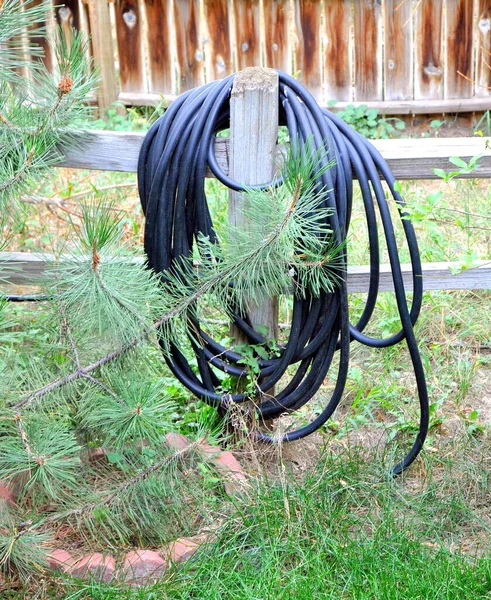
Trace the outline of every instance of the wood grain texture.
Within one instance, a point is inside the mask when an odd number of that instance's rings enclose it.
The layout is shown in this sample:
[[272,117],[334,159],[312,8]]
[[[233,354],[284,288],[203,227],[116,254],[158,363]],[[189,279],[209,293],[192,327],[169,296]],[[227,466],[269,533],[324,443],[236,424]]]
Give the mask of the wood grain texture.
[[94,61],[99,70],[100,75],[99,84],[97,91],[97,100],[102,113],[104,113],[105,108],[117,99],[118,92],[116,78],[112,37],[108,33],[112,30],[107,0],[88,0],[87,4],[88,8],[88,14],[91,25],[91,37]]
[[205,48],[205,56],[207,77],[207,81],[220,79],[231,73],[233,69],[232,49],[229,8],[227,0],[204,0],[204,11],[207,34]]
[[81,13],[79,0],[65,0],[61,2],[56,2],[55,13],[57,24],[61,26],[65,29],[65,27],[75,28],[77,30],[81,30]]
[[260,4],[259,0],[232,0],[235,28],[234,37],[235,41],[236,63],[236,70],[241,70],[247,67],[261,66],[261,43],[260,20]]
[[294,19],[295,25],[294,42],[294,71],[299,72],[298,79],[318,101],[323,100],[322,71],[321,17],[321,3],[316,0],[296,0],[294,4],[295,10]]
[[474,89],[474,59],[473,54],[474,50],[473,37],[474,33],[473,20],[473,2],[468,0],[452,0],[451,2],[447,1],[445,14],[446,32],[446,50],[444,84],[446,98],[459,98],[472,97]]
[[81,14],[79,0],[67,0],[61,3],[56,3],[55,11],[56,21],[57,25],[61,27],[68,45],[69,45],[73,34],[73,29],[80,30],[82,26],[81,23]]
[[174,83],[172,55],[172,32],[170,23],[171,17],[170,11],[171,5],[171,0],[144,0],[144,4],[146,13],[147,29],[147,41],[149,67],[150,91],[157,93],[175,93],[176,87]]
[[266,66],[277,69],[289,74],[292,74],[292,45],[290,31],[290,20],[292,7],[291,0],[263,0],[264,28],[264,45]]
[[200,8],[200,4],[199,0],[174,0],[174,20],[176,35],[176,45],[178,69],[178,91],[180,93],[201,85],[204,83],[204,67],[203,36],[201,29]]
[[414,94],[413,83],[413,70],[412,35],[413,21],[412,17],[413,7],[409,0],[385,0],[384,9],[385,24],[384,29],[384,99],[387,101],[412,99]]
[[[479,262],[472,268],[460,271],[461,263],[429,263],[423,264],[423,289],[428,290],[462,290],[491,289],[491,265],[488,261]],[[24,252],[0,252],[0,276],[5,283],[24,286],[35,285],[39,282],[39,278],[45,273],[47,265],[53,262],[53,256],[48,254],[36,254]],[[369,266],[349,266],[347,280],[349,293],[359,292],[364,293],[368,291],[369,281]],[[393,291],[393,285],[390,264],[380,266],[380,291]],[[410,265],[401,265],[406,291],[412,290],[412,278]],[[136,257],[134,262],[141,262],[143,258]],[[70,259],[61,257],[61,261]]]
[[115,10],[116,37],[117,41],[119,64],[119,74],[121,90],[124,92],[130,91],[141,92],[146,90],[142,40],[142,22],[138,0],[115,0],[114,6]]
[[331,0],[324,3],[324,25],[325,45],[323,53],[325,88],[325,96],[327,100],[334,99],[341,101],[351,101],[353,92],[351,83],[352,73],[350,40],[351,22],[351,0]]
[[475,37],[476,41],[476,77],[474,93],[479,97],[491,97],[491,0],[478,0]]
[[[234,180],[247,185],[253,185],[269,182],[274,178],[276,145],[278,134],[279,92],[278,74],[273,69],[254,67],[239,72],[234,79],[230,103],[230,155],[229,174]],[[260,325],[268,328],[268,337],[276,339],[278,331],[278,298],[267,298],[260,302],[248,302],[249,315],[253,325]],[[248,223],[243,204],[248,200],[243,194],[229,190],[229,221],[232,225],[247,229]],[[247,341],[246,336],[237,328],[232,328],[232,335],[240,342]]]
[[382,80],[382,40],[381,31],[382,21],[381,0],[356,0],[353,5],[354,15],[354,51],[355,73],[354,100],[379,100],[383,99]]
[[[352,104],[355,106],[364,105],[370,108],[376,108],[381,115],[400,115],[450,113],[461,113],[479,111],[487,111],[490,107],[490,102],[488,97],[479,98],[442,100],[417,100],[395,101],[379,101],[339,102],[328,109],[336,112],[345,109],[348,104]],[[157,106],[162,100],[161,95],[147,93],[143,94],[121,93],[119,99],[127,105]],[[168,102],[172,102],[176,99],[176,95],[167,95],[166,93],[165,97]]]
[[[49,41],[49,37],[44,35],[33,35],[30,39],[33,45],[40,47],[43,51],[43,57],[35,57],[34,60],[40,60],[50,72],[53,70],[53,56]],[[39,27],[47,27],[48,23],[46,19],[38,21],[36,25],[30,27],[30,29],[35,29]],[[36,7],[44,3],[44,0],[31,0],[29,3],[29,7]]]
[[416,7],[414,38],[416,53],[415,59],[414,98],[418,100],[423,100],[443,98],[443,0],[421,0]]
[[[397,179],[435,179],[439,178],[432,172],[434,168],[455,169],[448,159],[456,154],[464,160],[482,153],[484,154],[479,163],[479,167],[465,178],[491,178],[491,150],[485,148],[487,142],[491,147],[491,138],[475,138],[443,138],[439,139],[423,138],[372,140],[373,145],[381,152]],[[117,171],[136,172],[139,151],[144,137],[144,133],[100,131],[85,132],[85,140],[79,142],[65,151],[65,160],[58,166],[75,168]],[[225,138],[217,138],[215,148],[219,164],[224,171],[228,172],[229,141]],[[211,176],[210,171],[206,176]]]

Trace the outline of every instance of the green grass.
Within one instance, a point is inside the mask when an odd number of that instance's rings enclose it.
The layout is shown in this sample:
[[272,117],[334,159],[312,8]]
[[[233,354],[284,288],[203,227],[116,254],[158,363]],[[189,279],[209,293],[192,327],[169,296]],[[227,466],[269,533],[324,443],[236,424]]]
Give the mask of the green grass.
[[[431,455],[405,478],[391,479],[386,476],[390,455],[378,459],[353,449],[344,453],[324,455],[316,467],[300,480],[271,474],[245,498],[235,500],[215,538],[191,560],[169,572],[160,584],[140,589],[129,589],[120,585],[59,581],[47,592],[46,597],[75,600],[192,600],[340,599],[353,600],[405,600],[486,599],[491,595],[491,558],[489,554],[490,502],[489,473],[482,462],[490,448],[489,441],[465,438],[457,444],[447,442],[442,456]],[[481,547],[468,545],[470,538],[479,540]],[[427,473],[423,480],[418,468]],[[12,594],[9,600],[20,597]]]

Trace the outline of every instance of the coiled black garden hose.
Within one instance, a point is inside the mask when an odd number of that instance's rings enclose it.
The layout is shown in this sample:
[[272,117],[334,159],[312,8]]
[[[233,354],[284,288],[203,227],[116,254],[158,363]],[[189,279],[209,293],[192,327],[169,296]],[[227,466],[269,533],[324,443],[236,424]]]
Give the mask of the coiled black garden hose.
[[[300,150],[307,144],[324,153],[325,161],[335,160],[332,169],[322,169],[319,184],[324,191],[325,206],[330,208],[329,224],[339,243],[346,239],[351,218],[353,171],[358,179],[363,199],[367,223],[370,258],[370,283],[364,309],[357,323],[350,324],[345,276],[334,292],[307,299],[295,297],[289,338],[277,357],[259,361],[261,389],[266,390],[277,384],[290,365],[295,365],[297,371],[289,383],[274,397],[261,401],[257,409],[259,418],[268,419],[299,409],[313,397],[323,382],[336,351],[340,353],[336,385],[323,411],[309,424],[283,435],[284,442],[305,437],[325,424],[338,405],[344,390],[348,371],[350,342],[354,340],[371,347],[379,348],[391,346],[405,339],[413,363],[420,405],[419,430],[411,449],[393,469],[393,474],[399,474],[415,460],[422,447],[428,431],[429,415],[428,398],[424,372],[413,329],[422,305],[422,268],[415,234],[409,219],[401,219],[412,264],[413,292],[411,308],[407,303],[394,231],[381,179],[385,180],[392,196],[404,215],[404,202],[394,186],[395,180],[385,161],[371,143],[328,110],[320,108],[309,92],[293,78],[279,72],[280,124],[287,126],[291,141],[299,140]],[[243,187],[222,172],[213,153],[216,133],[229,127],[230,115],[229,103],[234,79],[232,75],[224,79],[189,91],[178,98],[154,124],[146,135],[139,157],[138,182],[141,202],[146,219],[144,245],[150,267],[159,273],[167,271],[181,256],[189,256],[200,234],[217,241],[205,194],[205,172],[208,165],[219,180],[231,189],[243,192]],[[246,367],[240,365],[241,355],[222,346],[213,339],[194,322],[203,344],[192,342],[198,366],[198,374],[178,346],[173,344],[165,357],[174,375],[195,395],[211,405],[223,406],[225,396],[217,391],[219,381],[214,368],[239,377],[246,373]],[[374,197],[380,214],[387,246],[402,329],[388,338],[379,339],[363,334],[375,308],[379,282],[379,249]],[[253,329],[247,316],[236,314],[234,320],[253,345],[265,342],[263,336]],[[227,402],[241,402],[249,398],[246,393],[227,394]],[[264,433],[256,433],[260,440],[272,442],[274,438]]]

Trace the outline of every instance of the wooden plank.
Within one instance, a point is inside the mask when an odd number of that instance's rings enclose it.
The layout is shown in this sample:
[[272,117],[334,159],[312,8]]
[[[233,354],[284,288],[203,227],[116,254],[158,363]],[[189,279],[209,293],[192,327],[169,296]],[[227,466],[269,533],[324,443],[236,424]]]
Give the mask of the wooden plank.
[[353,92],[352,87],[352,74],[350,34],[351,30],[351,0],[333,0],[324,3],[324,22],[325,44],[323,55],[325,88],[325,96],[327,100],[334,99],[338,101],[351,101]]
[[170,15],[171,0],[144,0],[147,26],[147,31],[146,42],[148,57],[149,80],[150,92],[167,94],[171,93],[175,93],[172,56],[171,14]]
[[[491,289],[491,261],[479,261],[474,267],[460,271],[461,263],[427,263],[422,265],[423,275],[423,289],[428,290],[462,290]],[[28,286],[37,284],[40,277],[46,272],[46,266],[54,261],[54,256],[47,254],[37,254],[25,252],[1,252],[0,257],[0,277],[5,284]],[[369,285],[369,266],[348,266],[348,292],[367,292]],[[390,264],[380,266],[380,291],[392,291],[393,289]],[[410,265],[402,265],[402,272],[407,292],[412,290],[412,281]],[[136,257],[134,262],[141,262],[144,258]],[[62,257],[58,260],[69,260],[68,256]]]
[[[50,41],[49,31],[47,30],[45,35],[33,35],[30,39],[30,43],[43,49],[43,56],[37,57],[30,58],[35,61],[40,60],[50,72],[53,70],[53,56]],[[45,18],[39,21],[34,25],[30,27],[31,30],[40,27],[48,28],[49,16],[45,10]],[[33,8],[46,3],[45,0],[31,0],[29,3],[29,8]]]
[[476,52],[476,69],[475,96],[482,97],[491,97],[491,0],[478,0],[477,27],[475,36],[477,45]]
[[206,81],[208,81],[220,79],[233,72],[233,66],[231,36],[229,13],[227,0],[204,0],[204,12],[207,34],[205,46]]
[[295,12],[294,17],[295,24],[294,45],[294,72],[299,72],[298,79],[310,92],[319,101],[323,99],[322,78],[322,58],[321,29],[321,3],[316,0],[296,0],[294,7]]
[[[448,157],[457,155],[465,160],[482,153],[485,155],[480,159],[480,166],[472,173],[462,178],[491,178],[491,150],[486,148],[487,143],[491,148],[491,138],[420,138],[372,140],[373,145],[382,153],[397,179],[403,180],[412,179],[439,179],[432,171],[436,168],[453,170],[455,167],[448,161]],[[132,132],[90,131],[84,133],[84,139],[65,151],[65,160],[58,166],[63,167],[87,169],[117,171],[136,172],[139,151],[145,134]],[[228,172],[229,141],[225,138],[217,138],[215,148],[218,162],[223,171]]]
[[[433,114],[471,112],[478,111],[485,111],[491,108],[491,102],[488,96],[484,98],[474,98],[443,100],[417,100],[395,101],[386,102],[382,101],[340,102],[328,109],[335,112],[345,109],[348,104],[356,106],[363,105],[369,108],[376,108],[380,114],[391,115]],[[158,104],[163,100],[161,94],[143,94],[121,93],[119,99],[128,105],[154,106]],[[165,98],[169,103],[175,100],[177,96],[170,94],[166,94]]]
[[415,59],[414,97],[418,100],[427,100],[443,98],[443,0],[420,0],[416,6],[414,31]]
[[413,83],[413,63],[412,16],[413,6],[409,0],[386,0],[384,6],[384,15],[385,19],[384,34],[384,99],[387,101],[412,99],[414,94]]
[[354,97],[355,101],[378,100],[383,99],[382,80],[382,42],[381,29],[382,23],[381,4],[380,0],[356,0],[353,5],[354,15],[354,48],[355,76]]
[[57,24],[62,28],[65,38],[69,45],[73,33],[72,29],[81,30],[81,14],[79,0],[66,0],[61,3],[56,2],[55,14]]
[[446,98],[464,98],[473,96],[474,78],[473,35],[474,31],[473,22],[473,2],[468,0],[452,0],[451,3],[447,1],[445,13],[446,45],[444,84]]
[[[278,132],[279,97],[278,88],[278,75],[275,70],[259,67],[251,67],[239,72],[235,77],[230,102],[230,153],[229,174],[234,180],[243,184],[252,185],[269,182],[273,179],[275,170],[275,157]],[[278,331],[278,302],[276,298],[268,298],[258,303],[250,301],[248,311],[253,325],[260,325],[268,328],[268,337],[276,339]],[[229,221],[232,225],[247,228],[247,221],[244,211],[244,194],[229,190]],[[233,336],[239,341],[245,341],[244,336],[238,328],[233,328]],[[251,155],[255,160],[250,160]]]
[[264,27],[265,31],[264,35],[264,39],[266,66],[272,68],[277,69],[289,74],[292,74],[292,47],[290,31],[291,5],[291,0],[263,0]]
[[176,45],[178,68],[178,91],[181,93],[204,83],[204,59],[200,12],[200,4],[199,0],[174,0],[174,19],[176,35]]
[[99,86],[97,90],[97,97],[100,110],[104,114],[104,109],[117,99],[117,89],[112,38],[110,34],[112,30],[107,0],[88,0],[88,8],[94,61],[99,70],[100,76]]
[[235,28],[236,58],[236,69],[240,70],[248,67],[261,66],[260,21],[260,5],[259,0],[232,0]]
[[142,22],[138,0],[115,0],[115,14],[116,36],[118,49],[120,85],[123,92],[141,92],[146,90],[142,42]]

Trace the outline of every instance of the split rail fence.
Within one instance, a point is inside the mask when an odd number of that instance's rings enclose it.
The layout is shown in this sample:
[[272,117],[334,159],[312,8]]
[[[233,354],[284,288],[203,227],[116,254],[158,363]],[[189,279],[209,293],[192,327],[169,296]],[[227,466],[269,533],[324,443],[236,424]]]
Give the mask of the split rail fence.
[[[456,154],[464,160],[483,153],[476,171],[460,177],[491,179],[491,138],[445,138],[439,139],[417,138],[401,140],[374,140],[374,145],[382,152],[397,180],[426,180],[439,178],[432,172],[435,168],[455,170],[448,158]],[[62,167],[111,171],[136,172],[138,155],[144,137],[144,133],[134,133],[101,131],[87,133],[85,142],[69,149]],[[491,260],[476,264],[473,268],[461,270],[459,263],[428,263],[423,265],[423,286],[427,290],[491,289]],[[54,258],[47,255],[21,252],[2,252],[0,256],[0,279],[13,285],[34,286],[47,265]],[[369,266],[353,266],[348,268],[348,291],[353,292],[367,292],[369,283]],[[216,138],[215,149],[219,165],[227,174],[230,160],[230,146],[228,138]],[[389,291],[393,289],[390,265],[381,265],[380,291]],[[412,290],[410,265],[402,265],[406,290]],[[208,171],[208,178],[213,175]]]
[[[98,99],[102,107],[117,99],[131,105],[152,105],[163,96],[172,97],[191,88],[249,66],[266,66],[297,75],[319,102],[325,104],[331,99],[339,100],[338,109],[348,103],[363,102],[385,114],[405,114],[485,111],[491,108],[491,0],[112,0],[65,0],[62,6],[55,0],[57,7],[48,28],[57,20],[70,36],[70,26],[87,31],[92,36],[91,51],[102,75]],[[47,51],[45,60],[50,67],[52,59],[46,40],[39,39]]]

